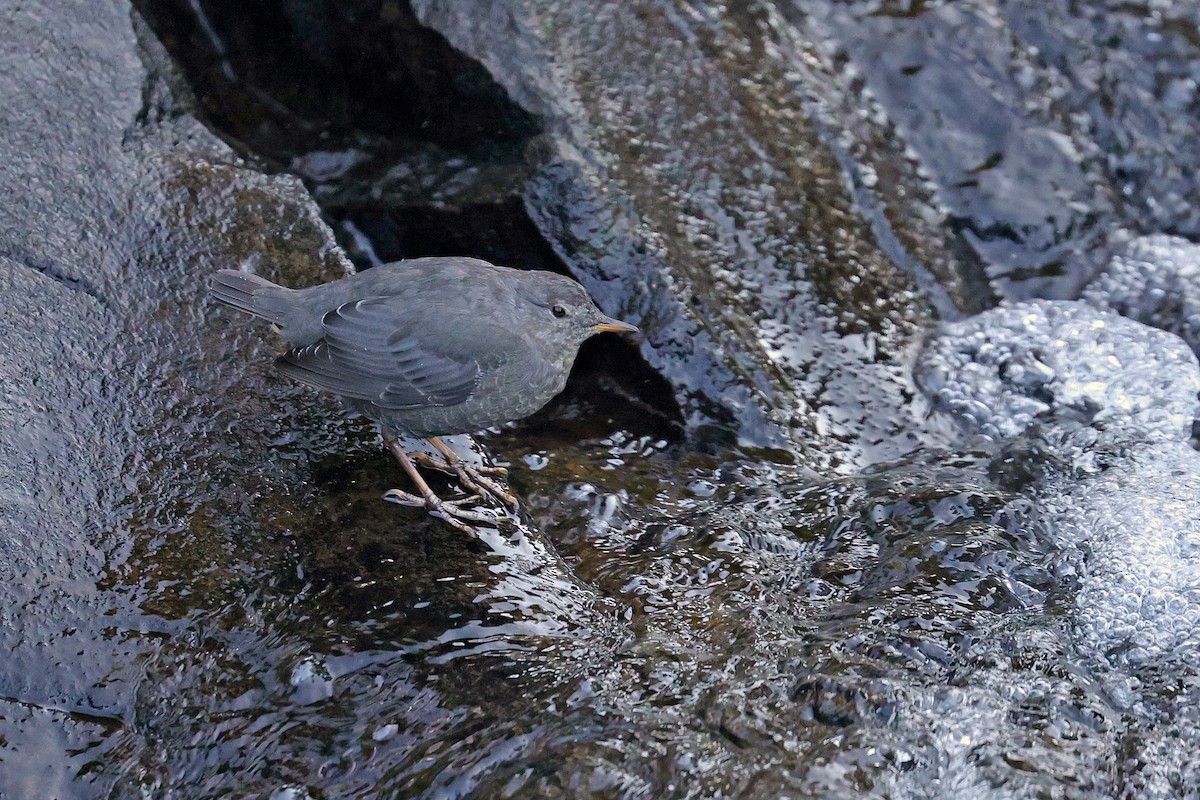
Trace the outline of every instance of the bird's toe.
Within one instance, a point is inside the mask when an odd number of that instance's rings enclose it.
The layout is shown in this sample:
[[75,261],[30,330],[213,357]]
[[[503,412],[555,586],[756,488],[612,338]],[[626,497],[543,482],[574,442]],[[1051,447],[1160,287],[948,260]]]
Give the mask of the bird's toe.
[[422,508],[426,506],[426,502],[423,498],[411,493],[398,489],[391,489],[383,494],[383,499],[390,502],[410,507]]

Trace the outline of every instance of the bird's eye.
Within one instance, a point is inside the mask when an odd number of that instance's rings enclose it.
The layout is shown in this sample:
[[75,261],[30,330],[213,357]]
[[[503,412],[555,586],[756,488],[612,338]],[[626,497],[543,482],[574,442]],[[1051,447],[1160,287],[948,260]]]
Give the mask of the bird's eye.
[[556,318],[562,318],[566,316],[567,312],[565,308],[561,305],[556,305],[552,307],[552,312]]

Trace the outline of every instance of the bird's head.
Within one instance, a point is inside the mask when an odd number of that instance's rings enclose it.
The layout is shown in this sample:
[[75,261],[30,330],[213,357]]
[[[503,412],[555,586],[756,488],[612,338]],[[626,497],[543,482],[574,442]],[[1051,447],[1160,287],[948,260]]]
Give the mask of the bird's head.
[[522,294],[537,308],[537,324],[542,330],[553,331],[562,338],[579,344],[591,336],[601,332],[634,333],[639,332],[636,326],[610,317],[601,312],[581,285],[566,277],[549,273],[536,273],[541,280]]

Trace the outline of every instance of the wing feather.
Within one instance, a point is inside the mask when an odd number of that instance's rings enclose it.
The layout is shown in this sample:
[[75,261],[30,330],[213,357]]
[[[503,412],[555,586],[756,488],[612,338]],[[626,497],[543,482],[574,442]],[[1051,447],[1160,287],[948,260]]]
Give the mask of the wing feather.
[[478,385],[481,371],[478,361],[439,351],[436,339],[420,331],[407,330],[395,307],[393,297],[373,297],[344,304],[327,313],[322,320],[325,337],[308,346],[294,349],[279,359],[278,366],[285,374],[310,385],[348,397],[368,401],[385,408],[398,409],[420,406],[451,406],[465,401]]

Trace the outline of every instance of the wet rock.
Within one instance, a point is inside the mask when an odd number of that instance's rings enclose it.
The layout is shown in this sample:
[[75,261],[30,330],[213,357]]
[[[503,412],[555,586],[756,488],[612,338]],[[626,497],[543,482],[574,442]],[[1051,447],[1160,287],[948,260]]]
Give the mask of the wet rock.
[[1076,633],[1082,650],[1105,663],[1130,671],[1182,662],[1193,672],[1200,671],[1200,526],[1195,515],[1195,499],[1200,486],[1200,456],[1183,442],[1136,446],[1122,458],[1106,457],[1101,473],[1045,496],[1057,522],[1056,537],[1078,563],[1082,577],[1075,603],[1077,610]]
[[919,382],[939,409],[950,411],[968,429],[993,438],[1013,438],[1036,422],[1052,426],[1079,424],[1106,431],[1110,437],[1148,435],[1186,440],[1196,417],[1200,375],[1196,359],[1179,338],[1079,302],[1040,301],[1003,307],[946,327],[924,355],[917,372]]
[[1200,132],[1197,53],[1200,48],[1194,7],[1187,1],[1127,6],[1112,0],[1084,8],[1060,1],[1049,5],[1025,2],[1004,6],[1003,16],[1035,61],[1036,87],[1045,87],[1052,98],[1051,112],[1066,122],[1072,139],[1090,138],[1089,174],[1094,179],[1101,175],[1101,192],[1112,198],[1118,214],[1114,224],[1101,217],[1102,224],[1111,231],[1119,227],[1146,233],[1168,229],[1193,238],[1200,232],[1200,212],[1193,200],[1200,185],[1200,174],[1194,169],[1195,150],[1189,145]]
[[1200,658],[1200,643],[1192,635],[1200,618],[1200,597],[1194,591],[1200,576],[1200,530],[1194,522],[1195,483],[1200,480],[1200,457],[1186,444],[1196,417],[1200,375],[1195,357],[1179,338],[1084,304],[1043,301],[1002,308],[948,327],[927,352],[921,381],[937,407],[953,413],[967,428],[994,439],[1014,439],[1032,430],[1044,462],[1039,498],[1055,522],[1056,538],[1083,575],[1076,599],[1081,647],[1095,657],[1125,665],[1146,665],[1169,657]]
[[1129,242],[1109,262],[1103,271],[1084,290],[1080,298],[1100,308],[1106,308],[1150,326],[1179,335],[1197,353],[1200,349],[1200,246],[1176,236],[1160,234],[1135,239]]
[[[1085,304],[1042,301],[1001,308],[947,327],[926,353],[921,380],[937,408],[951,412],[969,431],[1008,443],[996,471],[1029,497],[1058,554],[1052,571],[1062,578],[1075,662],[1087,665],[1111,687],[1104,703],[1135,721],[1122,735],[1132,742],[1147,737],[1154,742],[1151,763],[1124,760],[1119,778],[1136,797],[1170,797],[1179,780],[1170,765],[1185,764],[1198,731],[1193,720],[1176,720],[1169,740],[1156,733],[1166,719],[1172,719],[1180,679],[1190,687],[1200,670],[1200,593],[1200,526],[1196,522],[1195,499],[1200,488],[1200,455],[1187,443],[1195,415],[1200,376],[1194,356],[1180,338]],[[1128,277],[1147,277],[1135,267],[1099,284],[1113,289],[1113,304],[1097,289],[1091,299],[1107,306],[1124,304]]]
[[[8,4],[1,11],[7,32],[0,47],[0,188],[0,266],[7,308],[1,345],[5,388],[0,400],[0,498],[5,522],[0,540],[0,630],[4,757],[0,792],[24,797],[36,763],[67,783],[87,774],[62,795],[103,794],[114,773],[79,766],[79,755],[114,766],[145,660],[158,651],[157,639],[179,631],[174,615],[159,615],[140,607],[150,599],[122,580],[143,567],[131,554],[149,547],[200,494],[229,479],[195,470],[197,451],[214,445],[216,400],[234,401],[210,357],[227,351],[198,335],[205,274],[218,265],[235,264],[265,250],[275,268],[304,263],[296,275],[329,275],[341,263],[329,250],[330,238],[297,182],[250,171],[175,102],[172,70],[156,43],[123,3],[101,3],[81,12],[35,3]],[[245,458],[270,463],[269,451],[246,444]],[[66,731],[60,739],[47,735],[46,725]]]
[[1062,273],[1062,263],[1073,248],[1096,237],[1095,220],[1110,201],[1096,189],[1085,165],[1090,145],[1083,136],[1073,140],[1060,121],[1043,110],[1046,78],[1038,70],[1036,53],[1013,42],[1014,34],[1002,8],[988,2],[922,7],[905,13],[884,3],[846,4],[784,2],[782,14],[805,36],[819,43],[823,63],[841,74],[827,93],[845,92],[843,116],[869,118],[873,125],[859,121],[847,130],[882,127],[899,140],[904,156],[918,163],[919,177],[930,183],[928,203],[940,217],[948,235],[961,239],[964,262],[955,268],[969,276],[972,267],[986,274],[989,295],[1036,297]]
[[[1108,239],[1120,228],[1146,233],[1168,229],[1194,238],[1198,231],[1196,149],[1189,144],[1200,134],[1195,13],[1186,0],[1148,5],[1107,2],[1082,7],[1069,2],[968,3],[901,5],[884,1],[851,4],[807,1],[780,3],[781,26],[799,43],[811,43],[818,66],[803,73],[861,173],[879,175],[878,201],[892,219],[933,215],[943,234],[960,243],[958,262],[941,269],[928,257],[944,286],[955,287],[945,272],[957,273],[968,288],[966,309],[976,310],[981,292],[1011,299],[1072,298],[1107,257]],[[913,223],[893,223],[902,231]]]
[[840,165],[811,122],[792,74],[791,54],[776,40],[767,10],[675,9],[668,4],[616,5],[588,14],[570,2],[415,3],[419,19],[483,65],[514,101],[542,119],[541,167],[523,192],[530,215],[554,250],[606,308],[638,322],[646,333],[645,357],[672,385],[694,431],[707,425],[729,426],[741,443],[790,449],[800,461],[842,469],[912,447],[917,437],[905,412],[905,354],[931,313],[913,274],[895,266],[878,242],[885,235],[858,216],[842,181]]

